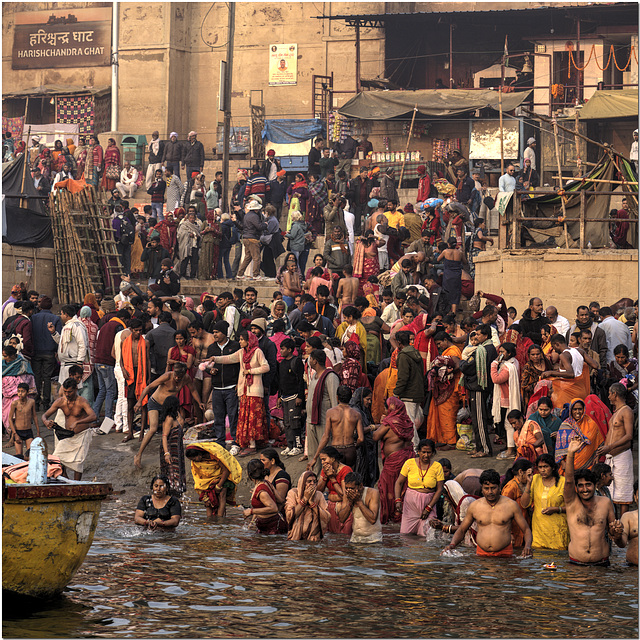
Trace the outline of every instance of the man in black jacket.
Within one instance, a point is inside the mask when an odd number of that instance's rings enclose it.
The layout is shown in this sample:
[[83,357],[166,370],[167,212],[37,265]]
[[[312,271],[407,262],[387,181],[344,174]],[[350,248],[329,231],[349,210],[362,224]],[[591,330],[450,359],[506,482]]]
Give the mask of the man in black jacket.
[[161,275],[161,266],[163,259],[170,259],[169,252],[160,244],[159,237],[154,234],[147,243],[140,257],[141,261],[145,263],[145,270],[149,278],[149,284],[156,283]]
[[319,176],[321,172],[320,164],[319,163],[322,156],[322,149],[324,146],[324,140],[321,136],[315,139],[313,148],[310,151],[308,155],[308,175],[314,175]]
[[194,179],[193,176],[194,171],[197,174],[202,173],[204,167],[205,153],[203,144],[197,140],[197,133],[194,131],[190,131],[188,137],[188,141],[185,147],[185,153],[182,162],[182,167],[186,169],[187,188],[186,193],[190,195]]
[[361,231],[361,221],[368,211],[369,196],[373,185],[372,181],[367,177],[368,167],[360,167],[360,175],[350,182],[348,191],[350,203],[352,204],[351,209],[355,216],[354,231],[357,236]]
[[394,391],[394,395],[404,402],[407,413],[414,425],[414,433],[413,442],[415,448],[418,444],[419,438],[417,432],[423,421],[424,417],[422,407],[425,399],[423,361],[421,355],[410,343],[413,336],[410,331],[398,331],[395,336],[400,351],[397,357],[397,381]]
[[147,192],[151,197],[151,207],[153,214],[157,221],[162,221],[164,218],[163,210],[164,198],[166,187],[166,183],[163,179],[163,173],[161,168],[155,171],[154,179],[150,186],[147,188]]
[[180,163],[184,161],[185,150],[182,144],[178,140],[178,136],[177,132],[171,132],[169,142],[165,145],[162,158],[162,164],[167,168],[171,168],[175,176],[180,180]]
[[488,408],[488,402],[493,393],[493,384],[491,378],[491,364],[497,357],[497,352],[491,340],[492,333],[490,325],[482,324],[476,330],[473,339],[477,340],[477,349],[468,361],[461,361],[459,370],[463,373],[464,386],[468,393],[469,405],[473,427],[476,452],[470,457],[490,457],[492,453],[492,448],[489,436],[490,416]]
[[147,190],[150,188],[154,177],[156,175],[156,171],[161,170],[162,164],[162,159],[164,152],[164,142],[159,139],[159,132],[155,130],[152,134],[152,140],[148,143],[149,163],[146,174],[146,181],[145,186]]
[[172,298],[178,294],[180,290],[180,281],[178,276],[173,269],[173,265],[170,258],[166,258],[161,261],[161,272],[154,285],[150,285],[151,296],[157,297],[161,299]]
[[543,303],[540,298],[534,297],[529,300],[529,306],[524,312],[518,323],[521,330],[521,334],[525,337],[531,337],[531,333],[536,336],[541,336],[541,327],[550,324],[549,319],[542,315],[543,309]]
[[267,180],[268,182],[275,181],[277,174],[281,169],[281,165],[279,160],[275,157],[276,153],[272,148],[267,153],[267,157],[262,164],[260,172]]
[[[240,367],[240,363],[223,365],[219,363],[211,372],[212,389],[211,404],[214,416],[214,424],[213,429],[216,442],[224,447],[226,443],[225,430],[225,419],[228,415],[232,442],[230,451],[233,455],[237,455],[240,449],[236,442],[236,435],[238,415],[238,400],[236,387],[238,382]],[[238,351],[240,347],[238,342],[231,340],[227,337],[229,326],[224,320],[213,324],[212,331],[215,342],[208,347],[207,358],[215,356],[229,355]]]
[[279,394],[278,405],[282,407],[287,448],[282,451],[281,455],[295,456],[303,453],[301,441],[301,425],[302,410],[305,398],[304,365],[300,356],[294,356],[295,346],[294,339],[287,338],[280,344],[280,351],[283,359],[279,364]]
[[267,194],[268,201],[276,208],[276,215],[279,220],[280,218],[284,200],[286,195],[287,183],[285,170],[278,170],[276,179],[269,182],[270,188]]
[[431,322],[437,316],[443,317],[448,314],[451,307],[447,300],[447,296],[442,287],[437,284],[436,275],[434,272],[429,272],[424,278],[423,283],[429,293],[428,317]]
[[158,325],[144,336],[146,341],[149,353],[150,369],[150,383],[161,375],[165,373],[169,350],[175,346],[175,338],[176,330],[171,327],[172,316],[169,312],[163,310],[158,317]]

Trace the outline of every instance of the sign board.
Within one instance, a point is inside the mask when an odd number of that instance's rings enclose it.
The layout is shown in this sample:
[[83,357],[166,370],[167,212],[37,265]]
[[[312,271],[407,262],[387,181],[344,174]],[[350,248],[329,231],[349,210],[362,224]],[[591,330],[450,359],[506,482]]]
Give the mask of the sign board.
[[112,13],[111,8],[99,8],[21,12],[15,14],[15,21],[12,63],[12,69],[31,69],[106,66],[110,66]]
[[498,192],[496,199],[496,207],[500,215],[503,217],[506,215],[507,209],[512,199],[514,192]]
[[[469,160],[497,160],[501,159],[499,120],[486,120],[482,121],[472,121],[471,127]],[[519,138],[520,120],[505,119],[503,122],[504,152],[504,159],[518,159],[520,155],[519,148]]]
[[[250,127],[246,126],[238,126],[234,127],[230,127],[229,154],[246,154],[250,153]],[[216,154],[223,154],[224,134],[224,125],[217,125]]]
[[269,86],[276,86],[297,85],[297,44],[274,44],[269,46]]

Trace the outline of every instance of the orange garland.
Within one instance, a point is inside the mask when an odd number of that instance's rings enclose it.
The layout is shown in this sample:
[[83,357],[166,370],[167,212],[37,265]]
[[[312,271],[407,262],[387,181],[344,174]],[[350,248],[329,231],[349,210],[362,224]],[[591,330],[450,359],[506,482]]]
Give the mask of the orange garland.
[[[628,61],[624,68],[622,68],[618,65],[613,44],[610,47],[609,56],[605,66],[601,68],[596,54],[595,58],[596,64],[602,72],[608,68],[612,58],[617,69],[622,72],[626,71],[629,67],[633,56],[638,64],[638,58],[637,53],[633,44],[631,47]],[[595,44],[593,44],[587,62],[581,67],[578,66],[573,56],[573,48],[569,49],[570,62],[577,71],[581,72],[588,66],[595,52]],[[569,70],[568,77],[571,78],[571,66],[569,66]]]

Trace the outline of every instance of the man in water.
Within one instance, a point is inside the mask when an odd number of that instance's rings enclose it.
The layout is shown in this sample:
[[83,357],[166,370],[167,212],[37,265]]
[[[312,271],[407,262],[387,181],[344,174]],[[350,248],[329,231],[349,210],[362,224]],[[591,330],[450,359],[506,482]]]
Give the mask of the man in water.
[[382,528],[380,520],[380,496],[378,490],[364,486],[362,476],[358,473],[352,472],[347,474],[342,482],[343,495],[341,504],[337,510],[340,521],[344,524],[353,512],[353,527],[350,541],[354,543],[373,543],[382,541]]
[[147,386],[142,392],[134,408],[134,413],[140,411],[145,398],[151,391],[155,390],[149,399],[147,405],[149,429],[142,440],[139,451],[134,458],[135,466],[141,469],[141,457],[144,450],[157,430],[160,412],[165,399],[171,395],[177,397],[184,386],[188,387],[195,402],[200,408],[203,413],[205,408],[191,378],[187,374],[187,366],[183,363],[175,363],[173,370],[165,373]]
[[[627,546],[626,560],[630,564],[638,566],[638,510],[632,512],[628,511],[623,514],[619,524],[616,525],[612,533],[612,537],[617,546],[623,548]],[[636,481],[634,488],[634,502],[638,503],[638,485]]]
[[521,558],[531,557],[532,532],[526,520],[518,503],[500,494],[500,476],[496,470],[488,469],[481,474],[480,479],[483,497],[477,500],[471,504],[464,519],[454,535],[451,543],[444,548],[443,552],[453,550],[464,538],[467,531],[475,521],[477,525],[477,544],[476,555],[486,557],[513,557],[513,549],[511,538],[512,524],[514,520],[524,534],[524,546]]
[[611,468],[613,475],[613,482],[611,488],[611,499],[621,515],[628,511],[633,495],[633,455],[631,451],[631,445],[633,437],[633,425],[634,419],[633,412],[626,402],[626,387],[619,383],[613,383],[609,390],[609,400],[614,411],[610,421],[605,441],[596,452],[597,456],[605,455],[605,461]]
[[574,455],[583,447],[583,440],[577,435],[569,442],[565,472],[564,499],[570,536],[568,551],[570,563],[586,566],[609,566],[609,544],[605,537],[605,532],[608,525],[610,534],[613,538],[619,529],[619,522],[614,519],[613,503],[609,499],[595,495],[595,477],[590,469],[580,469],[574,472]]
[[60,410],[64,416],[64,424],[57,424],[65,429],[73,431],[75,435],[62,439],[56,438],[56,445],[53,455],[59,458],[63,465],[74,472],[74,480],[81,480],[84,462],[88,454],[93,431],[88,428],[97,420],[95,412],[86,400],[77,394],[77,381],[68,377],[62,384],[64,397],[56,399],[49,409],[42,416],[43,425],[49,429],[53,429],[55,422],[49,418]]
[[[307,470],[312,470],[322,450],[329,444],[342,452],[344,464],[354,469],[356,464],[357,454],[356,448],[364,442],[364,433],[360,413],[349,405],[352,395],[351,389],[344,385],[340,385],[337,390],[338,405],[328,410],[326,414],[326,422],[324,432],[321,438],[314,456],[308,461]],[[354,440],[354,433],[357,433],[357,440]]]

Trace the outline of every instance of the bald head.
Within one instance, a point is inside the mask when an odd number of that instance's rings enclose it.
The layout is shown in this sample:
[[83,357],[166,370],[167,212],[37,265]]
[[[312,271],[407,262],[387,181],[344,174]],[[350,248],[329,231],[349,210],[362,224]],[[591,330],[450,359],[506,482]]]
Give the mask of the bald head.
[[556,321],[558,317],[558,313],[557,309],[553,306],[550,306],[546,308],[545,312],[546,316],[552,323],[556,322]]
[[419,263],[425,262],[424,261],[426,257],[424,252],[420,251],[416,253],[415,260],[415,261]]

